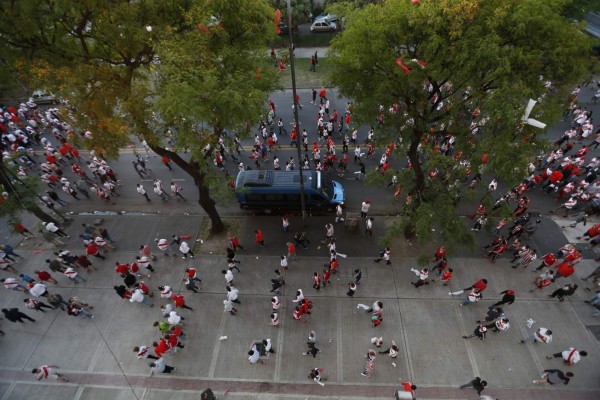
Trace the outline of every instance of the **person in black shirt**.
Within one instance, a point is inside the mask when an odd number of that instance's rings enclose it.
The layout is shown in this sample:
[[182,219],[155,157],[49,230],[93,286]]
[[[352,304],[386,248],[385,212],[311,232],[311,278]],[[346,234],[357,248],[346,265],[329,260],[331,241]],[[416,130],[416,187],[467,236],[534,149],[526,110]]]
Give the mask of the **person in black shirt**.
[[566,386],[574,375],[574,374],[570,372],[564,373],[557,369],[548,369],[543,371],[541,379],[537,380],[533,380],[533,383],[538,384],[543,384],[547,383],[552,385],[562,382]]
[[475,379],[474,379],[468,383],[464,384],[460,386],[460,390],[468,387],[472,387],[476,390],[478,395],[481,395],[481,393],[485,388],[487,386],[487,382],[483,380],[482,381],[480,377],[475,377]]

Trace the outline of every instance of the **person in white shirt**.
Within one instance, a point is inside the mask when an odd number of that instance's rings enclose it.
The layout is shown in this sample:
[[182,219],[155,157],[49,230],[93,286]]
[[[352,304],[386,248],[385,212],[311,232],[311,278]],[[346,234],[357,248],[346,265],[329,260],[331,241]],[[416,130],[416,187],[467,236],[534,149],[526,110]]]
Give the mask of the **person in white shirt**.
[[156,360],[160,359],[154,355],[150,354],[150,351],[148,347],[143,345],[141,346],[137,346],[133,348],[133,352],[136,353],[137,358],[139,359],[143,359],[147,358],[155,360]]
[[77,273],[71,266],[64,271],[64,275],[74,284],[75,284],[86,281],[87,280]]
[[29,293],[36,298],[42,296],[47,296],[48,293],[46,285],[39,283],[38,283],[34,285],[29,289]]
[[296,293],[296,297],[293,301],[293,303],[297,303],[300,304],[304,299],[305,298],[303,293],[302,289],[298,289],[298,290]]
[[37,380],[49,379],[54,380],[61,380],[66,382],[68,380],[63,375],[58,373],[57,370],[59,367],[55,365],[43,365],[38,368],[34,368],[31,373],[34,374]]
[[542,327],[541,327],[527,337],[519,341],[521,342],[518,343],[524,343],[529,340],[533,340],[535,342],[542,342],[548,344],[552,343],[552,331],[546,328]]
[[257,345],[253,345],[251,349],[248,353],[249,356],[248,359],[251,364],[264,364],[264,360],[260,360],[260,354],[256,346]]
[[367,201],[362,202],[361,207],[361,216],[362,218],[366,218],[368,214],[371,204],[370,200],[365,200]]
[[373,220],[375,220],[371,217],[366,219],[366,226],[365,231],[366,237],[368,237],[372,238],[373,236]]
[[172,290],[170,286],[158,286],[159,290],[161,290],[160,294],[161,298],[168,299],[170,299],[173,293],[172,294]]
[[145,198],[147,202],[151,202],[150,198],[149,198],[145,189],[141,184],[137,184],[137,189],[136,189],[138,194],[139,194]]
[[336,217],[335,221],[336,223],[345,221],[344,220],[343,215],[343,210],[340,204],[339,203],[336,207]]
[[182,196],[181,192],[183,189],[178,185],[174,182],[171,182],[170,187],[172,194],[178,201],[181,200],[186,201],[186,199]]
[[156,242],[159,249],[159,250],[163,252],[163,255],[168,256],[169,254],[169,243],[167,240],[167,239],[162,238],[160,239],[155,239]]
[[223,299],[224,308],[224,312],[227,312],[235,316],[237,312],[237,309],[233,307],[233,303],[231,300],[227,299],[225,299],[224,301]]
[[395,358],[397,357],[399,350],[399,349],[396,343],[392,340],[392,344],[391,347],[384,351],[379,351],[379,354],[389,354],[389,357],[394,359]]
[[190,248],[187,242],[183,241],[184,242],[181,242],[179,249],[183,255],[182,259],[187,259],[188,254],[190,254],[192,259],[196,257]]
[[153,307],[153,302],[148,299],[143,293],[141,289],[138,288],[133,292],[131,297],[130,300],[131,303],[137,302],[148,305],[148,306]]
[[237,289],[234,287],[226,286],[227,294],[227,299],[234,303],[241,304],[241,303],[238,299],[238,289]]
[[280,308],[281,304],[277,296],[274,296],[271,301],[272,307],[273,312],[277,312]]
[[41,224],[45,225],[46,230],[56,235],[61,237],[65,237],[69,238],[70,236],[67,235],[63,230],[59,228],[52,222],[44,222]]
[[579,351],[571,346],[570,348],[564,351],[558,353],[552,354],[547,356],[547,359],[559,358],[562,357],[564,363],[568,366],[572,366],[580,361],[581,357],[585,357],[588,353],[585,351]]
[[166,365],[166,364],[163,358],[162,357],[155,361],[156,362],[151,362],[148,364],[151,368],[151,376],[155,373],[160,373],[169,374],[176,370],[176,369],[177,368]]
[[226,281],[228,286],[234,286],[233,272],[232,274],[231,270],[222,270],[222,272],[224,275]]
[[181,325],[180,323],[182,319],[182,317],[177,314],[176,311],[171,311],[169,314],[167,321],[170,324],[168,325],[174,326]]
[[27,292],[27,288],[19,281],[14,278],[10,277],[8,278],[0,279],[0,282],[3,283],[3,284],[6,289],[15,290],[22,290],[26,292]]

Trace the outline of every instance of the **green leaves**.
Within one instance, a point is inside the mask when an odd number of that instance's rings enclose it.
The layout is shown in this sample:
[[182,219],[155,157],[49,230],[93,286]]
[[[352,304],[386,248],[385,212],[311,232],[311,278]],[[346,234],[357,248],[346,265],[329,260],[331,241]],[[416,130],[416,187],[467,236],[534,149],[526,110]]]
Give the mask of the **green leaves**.
[[[560,115],[560,103],[566,99],[565,93],[587,73],[590,40],[560,14],[566,1],[562,0],[535,0],[510,2],[503,0],[443,0],[422,2],[417,8],[406,0],[389,0],[378,4],[372,4],[348,14],[346,28],[332,43],[330,63],[335,65],[330,81],[355,102],[355,120],[372,121],[382,105],[386,111],[393,104],[398,105],[398,112],[386,115],[386,127],[376,135],[381,144],[403,138],[397,149],[399,154],[412,153],[413,168],[402,172],[399,177],[406,192],[413,194],[415,203],[407,214],[409,231],[414,232],[422,243],[432,239],[431,228],[435,228],[444,240],[470,243],[472,239],[456,213],[454,204],[459,186],[447,189],[456,179],[463,180],[465,168],[458,169],[453,166],[460,161],[471,163],[472,177],[478,170],[484,153],[488,158],[488,169],[511,185],[525,178],[525,167],[543,145],[539,129],[520,124],[528,98],[543,98],[534,110],[535,118],[549,124]],[[440,156],[438,140],[446,134],[455,139],[454,158]],[[428,179],[426,174],[438,170],[438,178]],[[552,81],[552,91],[545,87],[546,81]],[[415,152],[420,144],[421,157]]]

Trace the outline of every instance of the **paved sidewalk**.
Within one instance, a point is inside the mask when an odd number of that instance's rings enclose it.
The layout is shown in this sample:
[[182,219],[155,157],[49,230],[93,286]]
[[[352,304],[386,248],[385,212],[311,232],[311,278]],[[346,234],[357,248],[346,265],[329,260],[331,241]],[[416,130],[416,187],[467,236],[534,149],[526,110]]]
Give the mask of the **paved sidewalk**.
[[[149,345],[160,336],[151,323],[161,317],[158,305],[166,302],[154,296],[155,308],[121,300],[111,288],[121,280],[113,271],[115,261],[133,261],[138,243],[151,243],[157,231],[189,233],[201,224],[201,217],[151,217],[108,217],[105,223],[117,243],[118,251],[107,255],[107,260],[95,262],[100,271],[86,274],[87,282],[77,285],[68,284],[62,276],[48,289],[67,297],[75,295],[94,305],[94,320],[75,318],[59,311],[39,313],[22,309],[23,293],[0,290],[1,307],[19,307],[38,321],[24,324],[0,323],[7,336],[0,338],[0,400],[31,399],[57,400],[126,399],[197,399],[199,391],[211,386],[220,397],[236,399],[391,399],[401,380],[407,379],[419,386],[418,399],[476,399],[474,391],[456,389],[477,374],[489,381],[489,393],[501,399],[557,400],[562,398],[587,400],[600,397],[600,347],[591,330],[599,324],[591,315],[592,308],[583,302],[590,295],[582,289],[563,303],[546,296],[549,292],[528,293],[531,272],[511,269],[505,259],[493,265],[479,258],[450,258],[450,265],[456,272],[451,287],[432,285],[418,289],[412,288],[414,258],[394,256],[392,266],[376,264],[359,249],[361,240],[347,250],[349,258],[341,260],[340,273],[332,278],[332,285],[317,292],[311,288],[311,275],[326,262],[325,249],[311,249],[310,257],[299,250],[299,260],[291,262],[281,299],[286,308],[280,312],[281,328],[269,327],[270,301],[270,279],[278,266],[281,248],[268,239],[266,249],[258,249],[253,242],[245,243],[247,250],[239,255],[241,273],[236,273],[241,303],[237,317],[222,313],[225,281],[220,271],[226,266],[223,255],[199,255],[193,260],[162,256],[153,264],[157,271],[147,282],[152,289],[167,283],[180,292],[185,266],[195,266],[203,280],[199,295],[182,291],[193,311],[183,310],[186,348],[165,359],[178,370],[171,376],[149,377],[148,360],[137,360],[131,349],[136,345]],[[484,341],[461,339],[471,331],[500,291],[509,287],[517,291],[517,303],[504,307],[513,327],[506,333],[492,334]],[[538,387],[531,382],[543,368],[565,368],[559,360],[546,360],[545,355],[574,345],[591,353],[572,369],[576,373],[568,387]],[[394,367],[388,356],[379,355],[372,378],[361,377],[364,357],[373,335],[382,336],[387,347],[393,338],[400,348]],[[448,292],[467,286],[483,276],[491,282],[482,303],[459,308],[463,296],[448,296]],[[554,341],[551,345],[518,344],[518,340],[529,331],[524,324],[529,317],[554,331]],[[245,356],[251,340],[272,338],[276,352],[262,365],[250,366]],[[70,383],[35,383],[30,370],[44,363],[60,365]],[[290,318],[293,294],[298,287],[315,303],[309,320],[297,322]],[[17,270],[29,273],[44,264],[51,251],[18,250],[27,257],[16,264]],[[358,303],[371,304],[376,298],[384,302],[384,323],[372,329],[368,314],[356,308]],[[302,356],[308,331],[313,328],[317,333],[319,353],[316,359]],[[364,277],[354,298],[345,295],[353,268],[362,268]],[[328,380],[323,388],[306,379],[309,369],[322,367]],[[72,238],[68,248],[79,251],[76,231],[86,219],[77,217],[69,229]],[[576,283],[596,266],[588,259],[578,264]]]

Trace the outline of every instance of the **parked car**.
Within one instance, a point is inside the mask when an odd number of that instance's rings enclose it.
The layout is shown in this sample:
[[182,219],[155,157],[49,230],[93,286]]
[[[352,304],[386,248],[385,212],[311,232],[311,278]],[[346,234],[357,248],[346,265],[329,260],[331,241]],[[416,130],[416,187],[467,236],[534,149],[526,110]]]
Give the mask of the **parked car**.
[[32,93],[32,94],[30,98],[30,101],[32,101],[39,105],[48,104],[58,104],[59,102],[57,98],[51,93],[47,91],[41,90],[37,90]]
[[320,15],[314,18],[314,22],[324,22],[322,21],[329,22],[337,22],[338,18],[336,15],[331,14],[327,14],[325,15]]
[[310,28],[311,32],[335,32],[338,28],[336,23],[334,22],[330,22],[322,20],[320,21],[314,21]]

